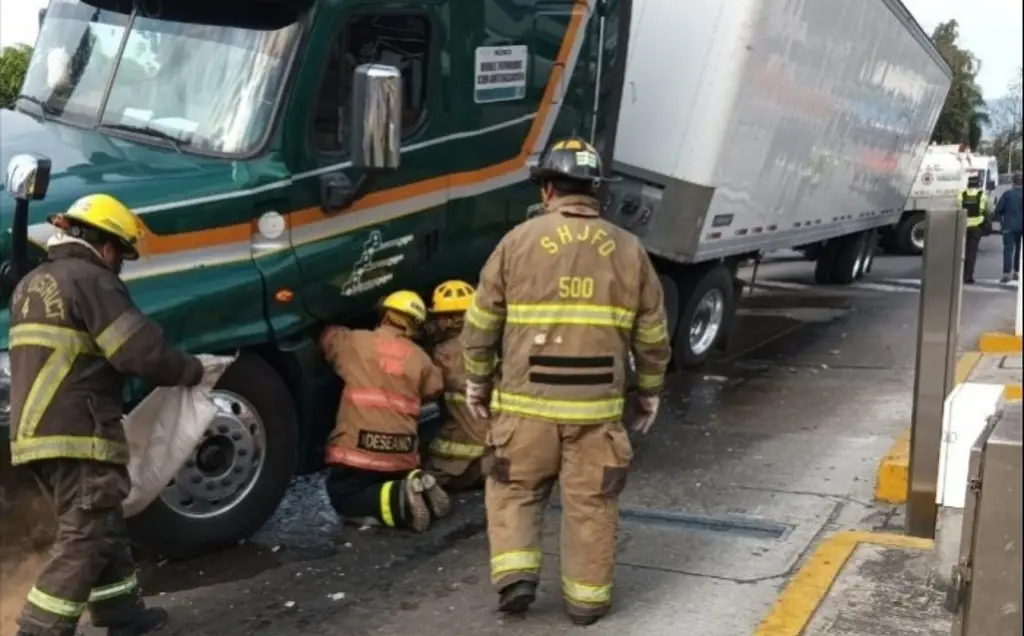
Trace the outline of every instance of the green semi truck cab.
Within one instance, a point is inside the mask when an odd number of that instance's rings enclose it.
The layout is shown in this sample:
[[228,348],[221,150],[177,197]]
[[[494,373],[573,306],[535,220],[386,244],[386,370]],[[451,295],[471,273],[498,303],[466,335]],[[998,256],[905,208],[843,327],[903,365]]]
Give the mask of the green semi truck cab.
[[[523,220],[538,198],[527,169],[552,138],[576,133],[592,140],[611,163],[628,38],[628,0],[387,0],[187,1],[152,5],[124,0],[52,0],[42,22],[28,74],[14,109],[0,111],[0,162],[8,169],[7,196],[0,197],[0,260],[3,264],[3,312],[0,321],[0,416],[9,415],[10,368],[6,349],[9,294],[18,277],[40,261],[54,230],[45,220],[87,193],[111,193],[135,210],[144,226],[143,257],[123,272],[135,300],[176,345],[195,353],[241,354],[215,392],[220,412],[202,445],[159,499],[130,523],[136,538],[169,557],[214,550],[250,536],[273,514],[293,475],[318,470],[341,390],[315,342],[325,324],[367,325],[381,296],[400,287],[427,292],[448,277],[475,281],[481,265],[503,234]],[[129,409],[148,388],[134,381],[125,391]]]

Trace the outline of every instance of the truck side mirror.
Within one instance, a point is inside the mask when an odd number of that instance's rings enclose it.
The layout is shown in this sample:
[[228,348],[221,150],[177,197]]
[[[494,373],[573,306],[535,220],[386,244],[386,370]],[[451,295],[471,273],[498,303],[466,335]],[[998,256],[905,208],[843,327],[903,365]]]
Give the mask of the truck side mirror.
[[988,180],[986,185],[986,189],[990,192],[996,189],[996,185],[994,181],[990,180]]
[[364,64],[356,67],[352,93],[351,158],[353,167],[374,171],[398,169],[401,162],[402,77],[400,70],[393,66],[377,64]]
[[7,166],[5,189],[8,195],[15,199],[15,206],[11,229],[11,261],[0,265],[0,289],[5,295],[11,292],[28,270],[27,247],[29,200],[44,200],[49,185],[52,162],[43,156],[28,154],[21,154],[13,157]]
[[38,200],[44,199],[49,185],[51,164],[49,159],[40,156],[29,154],[21,154],[13,157],[7,167],[5,186],[6,191],[9,196],[19,201]]

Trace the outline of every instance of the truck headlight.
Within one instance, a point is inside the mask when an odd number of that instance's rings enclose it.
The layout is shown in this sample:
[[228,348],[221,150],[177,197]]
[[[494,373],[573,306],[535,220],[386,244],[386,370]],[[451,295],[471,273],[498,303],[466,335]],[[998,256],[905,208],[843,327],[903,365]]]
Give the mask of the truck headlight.
[[0,351],[0,426],[10,426],[11,405],[10,401],[11,379],[11,370],[9,353],[6,351]]

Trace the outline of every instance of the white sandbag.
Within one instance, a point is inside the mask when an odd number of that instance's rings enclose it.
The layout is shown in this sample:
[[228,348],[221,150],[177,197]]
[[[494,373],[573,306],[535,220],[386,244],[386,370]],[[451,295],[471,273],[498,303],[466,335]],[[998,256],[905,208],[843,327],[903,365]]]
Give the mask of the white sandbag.
[[216,417],[217,409],[211,398],[211,392],[225,370],[234,361],[234,357],[199,355],[204,367],[204,379],[195,387],[157,387],[125,417],[124,428],[130,451],[129,472],[132,484],[131,492],[122,505],[125,517],[130,517],[139,513],[154,501],[180,470],[200,442],[204,432]]

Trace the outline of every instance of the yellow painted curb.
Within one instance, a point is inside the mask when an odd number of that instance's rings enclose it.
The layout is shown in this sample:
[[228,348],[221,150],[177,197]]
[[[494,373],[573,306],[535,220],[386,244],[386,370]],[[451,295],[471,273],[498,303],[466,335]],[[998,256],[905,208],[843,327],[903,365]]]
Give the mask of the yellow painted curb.
[[1018,384],[1014,384],[1012,385],[1004,385],[1003,398],[1008,401],[1022,401],[1022,385]]
[[[910,434],[909,429],[897,439],[882,459],[876,472],[876,484],[874,496],[877,501],[896,505],[906,503],[909,480]],[[979,352],[969,352],[962,355],[956,364],[954,381],[956,385],[963,383],[981,360],[983,354]]]
[[876,475],[875,499],[881,502],[893,504],[901,504],[906,502],[908,490],[910,446],[910,429],[901,434],[880,462]]
[[978,349],[983,353],[1020,353],[1022,350],[1022,336],[998,332],[983,333],[979,340]]
[[934,545],[934,541],[901,535],[846,531],[838,533],[821,543],[814,553],[793,577],[769,613],[754,632],[754,636],[800,636],[811,620],[850,557],[860,543],[892,547],[931,550]]
[[954,384],[956,385],[964,383],[981,360],[983,356],[982,352],[973,351],[962,354],[956,365],[955,371]]

